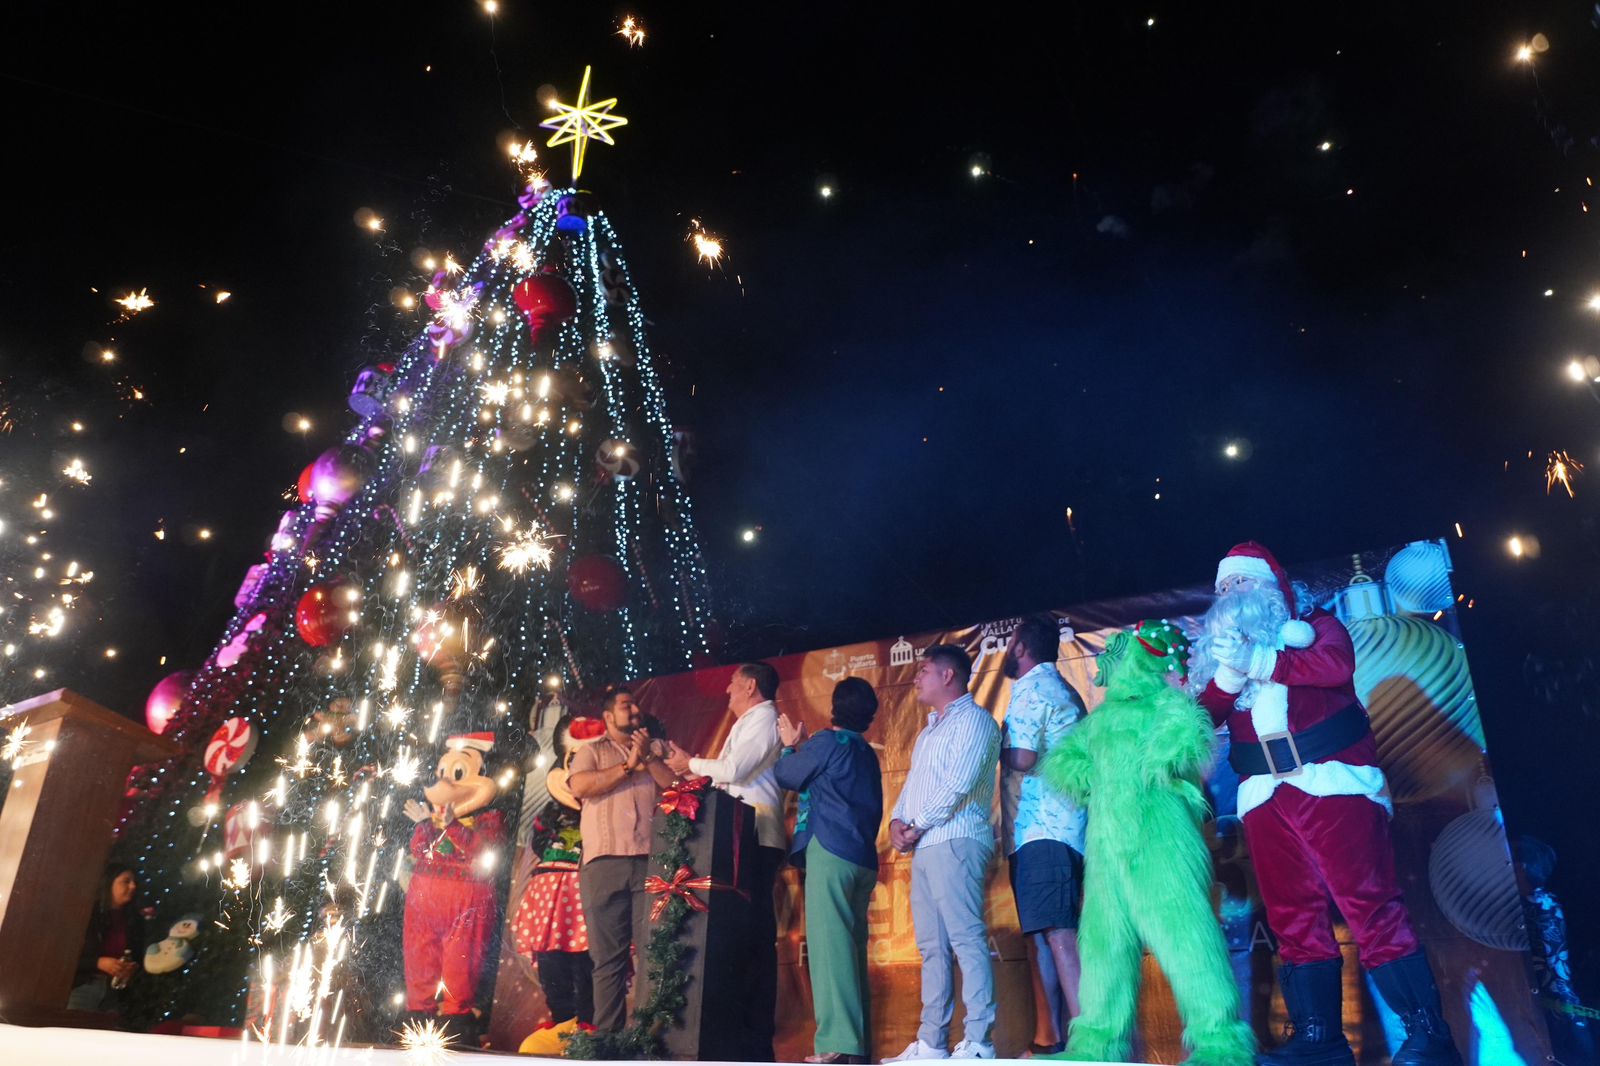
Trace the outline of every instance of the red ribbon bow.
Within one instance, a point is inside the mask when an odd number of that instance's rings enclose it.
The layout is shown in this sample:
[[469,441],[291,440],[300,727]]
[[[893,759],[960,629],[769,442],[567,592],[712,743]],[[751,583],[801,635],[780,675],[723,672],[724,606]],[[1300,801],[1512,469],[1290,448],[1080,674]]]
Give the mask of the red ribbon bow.
[[652,906],[650,917],[651,922],[658,921],[670,901],[675,897],[683,900],[694,911],[705,912],[709,909],[707,903],[692,894],[694,889],[704,890],[732,887],[715,884],[710,876],[696,877],[690,866],[684,865],[679,868],[670,881],[655,875],[648,875],[645,882],[645,892],[662,896]]
[[702,799],[700,794],[704,791],[710,779],[702,776],[679,781],[671,788],[664,790],[658,803],[659,810],[665,814],[681,814],[692,821],[697,818]]

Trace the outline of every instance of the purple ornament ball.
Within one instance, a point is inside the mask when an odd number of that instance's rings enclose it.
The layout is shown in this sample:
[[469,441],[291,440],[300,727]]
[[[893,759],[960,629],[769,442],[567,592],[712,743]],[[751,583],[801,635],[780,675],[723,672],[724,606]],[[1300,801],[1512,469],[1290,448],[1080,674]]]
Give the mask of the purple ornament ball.
[[196,677],[196,671],[184,670],[169,675],[156,684],[148,696],[145,710],[146,724],[152,732],[159,734],[165,730],[180,707],[184,697]]
[[339,508],[348,503],[360,490],[370,475],[372,463],[370,454],[359,447],[340,445],[323,452],[313,464],[310,481],[310,496],[319,506]]

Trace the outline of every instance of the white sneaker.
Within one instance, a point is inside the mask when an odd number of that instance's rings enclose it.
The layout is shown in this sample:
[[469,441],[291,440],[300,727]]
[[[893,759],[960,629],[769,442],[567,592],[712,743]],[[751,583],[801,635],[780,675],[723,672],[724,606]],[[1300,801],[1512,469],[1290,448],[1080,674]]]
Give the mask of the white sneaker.
[[[926,1044],[918,1038],[908,1045],[906,1049],[898,1055],[880,1060],[884,1063],[905,1062],[919,1060],[946,1059],[951,1056],[944,1050]],[[993,1058],[993,1051],[991,1047],[988,1057]]]
[[969,1040],[961,1040],[950,1053],[949,1057],[955,1059],[993,1059],[997,1056],[992,1043]]

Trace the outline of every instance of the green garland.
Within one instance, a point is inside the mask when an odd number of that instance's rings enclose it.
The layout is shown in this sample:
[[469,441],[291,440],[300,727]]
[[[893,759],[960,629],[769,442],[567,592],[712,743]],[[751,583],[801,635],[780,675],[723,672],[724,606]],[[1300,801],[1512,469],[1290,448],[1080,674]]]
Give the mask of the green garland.
[[[689,979],[682,964],[687,947],[679,938],[690,909],[680,897],[669,899],[660,918],[656,923],[643,954],[651,991],[648,1001],[635,1007],[632,1024],[618,1032],[576,1032],[567,1038],[565,1056],[572,1059],[627,1060],[663,1058],[662,1035],[669,1027],[679,1024],[679,1015],[686,1002],[684,991]],[[686,843],[694,831],[694,821],[677,810],[665,816],[658,838],[662,849],[653,856],[664,878],[671,878],[690,858]]]

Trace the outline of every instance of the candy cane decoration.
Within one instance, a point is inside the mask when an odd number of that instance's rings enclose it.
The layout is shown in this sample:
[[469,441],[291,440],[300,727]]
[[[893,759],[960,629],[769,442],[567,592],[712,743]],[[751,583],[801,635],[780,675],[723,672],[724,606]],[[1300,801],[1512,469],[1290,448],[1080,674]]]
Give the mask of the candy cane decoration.
[[204,755],[204,767],[214,780],[207,797],[207,802],[216,802],[220,795],[223,779],[228,775],[240,771],[253,755],[259,739],[258,731],[245,718],[228,718],[216,731],[207,745]]

